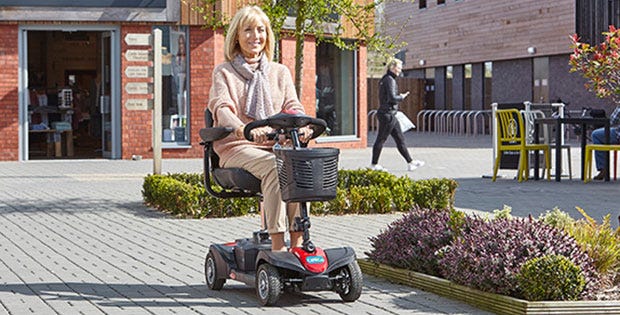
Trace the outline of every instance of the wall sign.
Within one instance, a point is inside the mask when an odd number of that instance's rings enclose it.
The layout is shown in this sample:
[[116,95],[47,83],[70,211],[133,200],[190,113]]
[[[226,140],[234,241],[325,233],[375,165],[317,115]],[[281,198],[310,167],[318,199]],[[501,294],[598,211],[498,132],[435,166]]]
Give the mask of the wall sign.
[[127,45],[144,46],[146,46],[150,45],[151,35],[152,34],[136,33],[129,33],[125,36],[124,40]]
[[126,109],[129,110],[145,110],[149,109],[149,101],[153,102],[152,101],[147,99],[127,99],[124,104]]
[[125,84],[125,91],[129,94],[150,94],[149,83],[135,82],[134,82],[130,82]]
[[125,58],[127,61],[136,62],[146,62],[151,60],[151,55],[149,51],[148,50],[128,49],[125,54]]
[[149,67],[147,66],[128,66],[125,71],[126,76],[129,78],[147,78],[151,76],[151,71],[149,71]]

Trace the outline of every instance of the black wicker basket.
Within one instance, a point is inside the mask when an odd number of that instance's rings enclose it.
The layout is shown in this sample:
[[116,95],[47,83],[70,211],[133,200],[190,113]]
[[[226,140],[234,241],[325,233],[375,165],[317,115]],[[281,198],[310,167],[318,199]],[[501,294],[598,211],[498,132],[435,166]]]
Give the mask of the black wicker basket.
[[276,156],[280,187],[283,201],[288,202],[325,201],[335,198],[338,179],[338,161],[339,149],[335,148],[299,148],[295,149],[286,147],[273,150]]

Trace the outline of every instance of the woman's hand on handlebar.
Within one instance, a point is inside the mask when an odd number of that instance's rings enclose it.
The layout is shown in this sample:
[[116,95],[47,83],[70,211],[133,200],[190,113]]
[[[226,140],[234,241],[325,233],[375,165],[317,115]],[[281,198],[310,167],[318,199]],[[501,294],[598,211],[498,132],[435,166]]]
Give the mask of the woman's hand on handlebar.
[[310,127],[308,126],[303,127],[299,128],[299,138],[300,142],[306,143],[312,138],[314,130]]
[[254,142],[261,144],[270,141],[269,137],[268,135],[273,132],[272,128],[267,126],[263,126],[265,127],[260,127],[252,129],[250,132]]
[[[265,126],[263,127],[259,127],[255,128],[250,131],[250,135],[252,136],[253,142],[259,143],[263,143],[268,141],[270,140],[268,135],[272,132],[272,128],[268,127],[269,126]],[[245,125],[237,128],[234,132],[235,136],[239,139],[245,139],[244,134]]]

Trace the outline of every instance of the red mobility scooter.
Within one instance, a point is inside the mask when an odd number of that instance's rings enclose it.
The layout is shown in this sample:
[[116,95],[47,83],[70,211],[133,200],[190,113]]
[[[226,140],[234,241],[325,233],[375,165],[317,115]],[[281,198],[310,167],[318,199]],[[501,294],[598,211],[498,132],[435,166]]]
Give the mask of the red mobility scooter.
[[[228,279],[237,280],[255,288],[258,299],[262,305],[275,305],[283,292],[316,291],[336,291],[344,302],[355,302],[361,295],[363,283],[362,274],[357,262],[354,250],[350,247],[343,247],[323,249],[316,247],[310,239],[309,229],[311,225],[308,215],[307,201],[325,201],[335,198],[338,174],[338,160],[339,150],[335,148],[304,148],[298,138],[298,129],[308,125],[314,130],[313,135],[318,136],[326,129],[326,121],[299,114],[280,113],[266,119],[255,121],[247,125],[244,130],[245,137],[251,141],[250,131],[255,128],[269,126],[275,130],[274,136],[284,135],[293,142],[292,147],[274,146],[282,198],[286,202],[299,202],[301,206],[301,217],[296,218],[295,230],[303,232],[303,246],[286,252],[271,252],[271,239],[266,230],[255,231],[251,238],[243,238],[227,243],[210,245],[204,264],[207,286],[213,290],[221,290]],[[223,198],[261,197],[260,181],[246,170],[238,168],[220,168],[217,156],[213,150],[213,142],[225,137],[232,132],[232,128],[218,127],[208,127],[200,131],[204,153],[205,187],[212,196]],[[205,115],[207,126],[212,126],[212,117],[207,109]]]

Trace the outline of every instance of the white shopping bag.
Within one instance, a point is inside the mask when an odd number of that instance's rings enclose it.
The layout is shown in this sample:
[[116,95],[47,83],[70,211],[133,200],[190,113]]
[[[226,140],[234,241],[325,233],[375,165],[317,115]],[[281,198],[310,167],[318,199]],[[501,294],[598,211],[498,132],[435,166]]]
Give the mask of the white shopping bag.
[[411,120],[402,112],[398,110],[395,116],[399,123],[401,128],[402,133],[409,131],[408,130],[416,128],[415,124],[413,124]]

